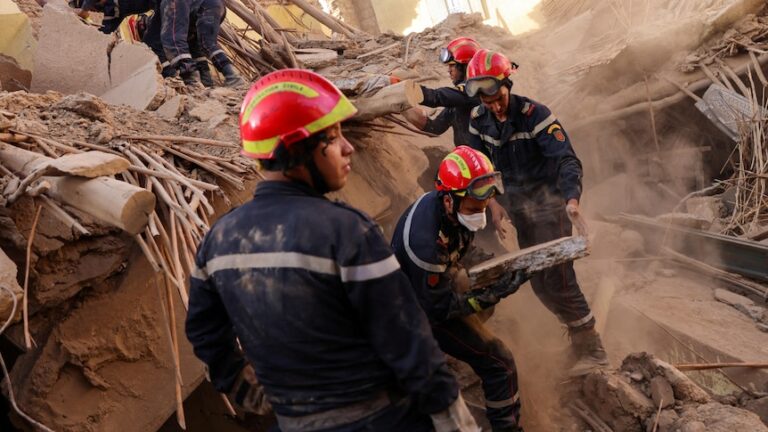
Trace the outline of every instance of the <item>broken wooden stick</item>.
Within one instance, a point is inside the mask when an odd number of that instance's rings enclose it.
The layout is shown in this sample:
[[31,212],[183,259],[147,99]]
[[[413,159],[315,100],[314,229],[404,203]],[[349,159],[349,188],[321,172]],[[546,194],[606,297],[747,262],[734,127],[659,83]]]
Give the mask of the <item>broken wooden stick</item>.
[[506,273],[523,270],[530,274],[589,255],[588,240],[583,237],[566,237],[502,255],[475,266],[471,268],[468,272],[472,289],[490,286]]
[[768,363],[756,363],[734,362],[724,362],[722,363],[694,363],[678,364],[674,365],[678,370],[685,371],[695,371],[737,367],[757,369],[768,369]]
[[125,135],[120,138],[148,141],[148,142],[155,141],[163,141],[175,143],[191,143],[198,144],[221,147],[236,148],[240,145],[234,143],[216,140],[193,137],[168,135]]
[[36,211],[32,224],[29,236],[27,240],[25,273],[23,291],[23,322],[25,346],[28,350],[32,349],[32,341],[29,329],[29,322],[28,317],[29,313],[28,309],[29,281],[29,276],[31,265],[31,259],[33,242],[42,208],[43,207],[38,205]]
[[359,121],[366,121],[389,114],[399,113],[418,105],[423,101],[423,93],[419,85],[410,79],[385,87],[372,96],[355,100],[354,103],[358,110],[358,112],[352,120]]

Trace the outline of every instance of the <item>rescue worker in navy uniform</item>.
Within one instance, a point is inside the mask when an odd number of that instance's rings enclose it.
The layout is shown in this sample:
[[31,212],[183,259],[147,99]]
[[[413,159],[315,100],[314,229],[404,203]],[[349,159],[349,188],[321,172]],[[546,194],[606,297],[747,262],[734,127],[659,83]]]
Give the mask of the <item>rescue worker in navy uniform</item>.
[[225,7],[222,0],[159,0],[162,17],[161,40],[165,55],[170,67],[178,69],[180,77],[187,85],[193,85],[199,82],[200,78],[193,58],[190,51],[187,36],[190,28],[192,17],[196,16],[195,28],[203,51],[211,61],[216,69],[224,75],[226,86],[236,86],[245,83],[242,79],[226,54],[219,45],[217,40],[221,22],[226,12]]
[[466,146],[460,146],[443,159],[438,171],[436,190],[423,195],[401,216],[392,239],[392,245],[403,270],[407,274],[430,321],[435,338],[444,352],[470,365],[482,381],[486,402],[486,413],[494,432],[520,431],[520,403],[515,362],[509,349],[485,327],[475,314],[493,306],[503,298],[515,292],[529,276],[523,272],[511,272],[491,286],[483,289],[468,289],[468,280],[459,262],[472,246],[474,233],[485,226],[485,212],[487,204],[495,194],[503,192],[501,176],[485,155]]
[[[587,228],[579,208],[581,193],[582,166],[562,126],[546,106],[528,98],[511,93],[512,82],[510,76],[514,67],[504,55],[484,50],[478,51],[468,65],[468,78],[465,89],[469,97],[479,96],[483,104],[472,111],[469,131],[471,135],[470,146],[487,154],[502,173],[506,193],[489,205],[499,235],[505,235],[500,220],[510,218],[517,231],[519,247],[524,248],[571,235],[573,223],[579,235],[587,236]],[[595,319],[577,281],[572,262],[534,274],[531,281],[534,292],[548,309],[554,313],[567,327],[576,361],[570,373],[577,375],[607,364],[607,356],[595,327]]]
[[429,118],[422,108],[416,107],[403,113],[404,117],[420,130],[437,135],[442,135],[449,128],[453,128],[453,141],[456,146],[468,145],[469,141],[468,127],[471,110],[481,103],[477,97],[472,98],[467,96],[463,89],[466,73],[466,66],[474,54],[480,47],[476,41],[467,37],[460,37],[451,41],[446,47],[441,50],[440,61],[448,66],[448,73],[455,87],[444,87],[433,89],[421,86],[423,97],[422,105],[434,108],[445,107],[435,118]]
[[[458,387],[431,333],[428,321],[379,226],[361,211],[323,197],[324,193],[341,189],[346,182],[354,149],[342,134],[340,124],[357,111],[330,81],[311,71],[288,69],[270,73],[256,82],[244,99],[240,120],[244,155],[261,161],[265,180],[259,183],[252,200],[217,220],[199,246],[191,282],[186,332],[197,356],[206,364],[214,386],[223,393],[248,394],[243,378],[251,364],[284,432],[313,431],[479,431],[458,392]],[[244,352],[238,351],[238,338]]]

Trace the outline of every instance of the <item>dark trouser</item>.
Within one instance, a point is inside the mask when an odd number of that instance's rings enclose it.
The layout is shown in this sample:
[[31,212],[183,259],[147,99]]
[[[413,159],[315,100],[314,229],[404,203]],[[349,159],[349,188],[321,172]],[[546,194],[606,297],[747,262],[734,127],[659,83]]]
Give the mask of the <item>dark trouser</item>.
[[[331,429],[325,429],[317,432],[387,432],[392,431],[425,432],[433,432],[433,428],[431,418],[427,415],[419,412],[410,398],[403,398],[371,416],[348,425],[336,427]],[[278,425],[269,430],[272,432],[281,432]]]
[[218,43],[218,36],[221,24],[226,13],[226,9],[222,0],[203,0],[197,15],[196,26],[196,31],[200,47],[205,54],[213,63],[216,68],[221,72],[225,65],[231,63],[229,59]]
[[[153,16],[150,21],[142,41],[151,48],[151,49],[157,56],[160,61],[163,68],[163,77],[174,76],[177,68],[170,66],[170,62],[168,62],[161,38],[162,18],[162,8],[157,8]],[[187,42],[190,56],[197,61],[207,61],[205,54],[197,36],[196,25],[196,15],[193,14],[190,18],[187,38]]]
[[203,0],[161,0],[160,7],[162,13],[161,40],[166,59],[171,66],[177,66],[183,73],[194,67],[189,45],[188,38],[190,27],[190,22],[192,14],[198,10]]
[[[578,284],[572,262],[564,264],[544,270],[533,275],[531,282],[534,292],[546,307],[571,329],[586,329],[594,327],[595,321],[585,297]],[[517,231],[519,248],[524,248],[543,243],[563,237],[572,235],[572,225],[566,214],[564,206],[559,210],[536,210],[525,212],[511,212],[510,216]]]
[[494,431],[514,430],[519,423],[520,409],[516,366],[512,354],[506,346],[488,330],[484,326],[475,315],[461,319],[451,319],[432,326],[434,336],[442,350],[447,354],[468,364],[481,379],[486,402],[486,413]]

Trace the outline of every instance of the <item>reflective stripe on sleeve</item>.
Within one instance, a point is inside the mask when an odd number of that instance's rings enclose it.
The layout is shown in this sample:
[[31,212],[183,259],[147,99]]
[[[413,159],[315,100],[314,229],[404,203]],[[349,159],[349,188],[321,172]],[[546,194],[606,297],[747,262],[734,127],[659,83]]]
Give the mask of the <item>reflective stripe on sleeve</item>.
[[397,271],[400,267],[395,255],[390,255],[389,257],[377,262],[369,264],[354,266],[344,266],[340,267],[340,275],[343,282],[361,282],[376,279],[387,275]]
[[427,271],[435,273],[442,273],[446,271],[447,265],[433,264],[424,261],[419,258],[412,249],[410,245],[410,232],[414,213],[422,199],[428,195],[428,193],[421,196],[413,205],[406,219],[403,235],[403,240],[405,249],[408,256],[414,264],[415,264],[420,268]]
[[557,120],[554,114],[550,114],[550,116],[549,116],[537,124],[534,128],[531,135],[535,136]]
[[582,326],[586,324],[593,319],[593,314],[591,311],[588,315],[581,319],[574,321],[572,321],[565,324],[570,328],[577,328]]
[[485,407],[499,409],[514,405],[519,399],[519,393],[516,393],[514,396],[505,400],[497,401],[486,400]]

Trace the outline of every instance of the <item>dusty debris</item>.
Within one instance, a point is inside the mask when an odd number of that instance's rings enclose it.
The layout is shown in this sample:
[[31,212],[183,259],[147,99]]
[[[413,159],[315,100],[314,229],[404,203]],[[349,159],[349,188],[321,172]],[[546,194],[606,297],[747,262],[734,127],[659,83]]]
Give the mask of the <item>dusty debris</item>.
[[657,424],[658,431],[669,432],[686,430],[723,431],[747,430],[754,431],[768,431],[757,415],[746,410],[713,401],[701,388],[674,367],[645,353],[631,355],[625,359],[619,371],[600,371],[592,373],[584,379],[582,387],[582,399],[605,422],[615,431],[649,431]]
[[114,119],[104,102],[91,94],[81,92],[76,94],[66,96],[52,107],[70,111],[92,120],[96,120],[108,123],[112,123]]

